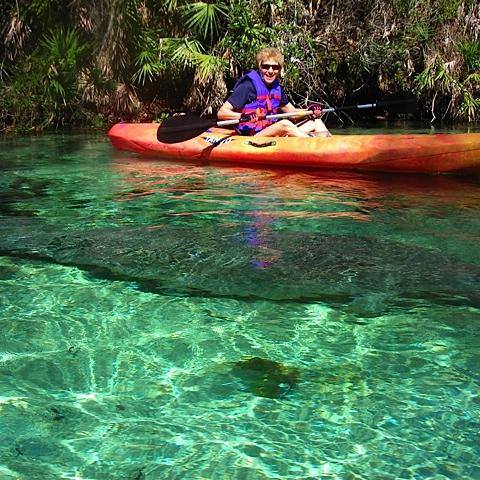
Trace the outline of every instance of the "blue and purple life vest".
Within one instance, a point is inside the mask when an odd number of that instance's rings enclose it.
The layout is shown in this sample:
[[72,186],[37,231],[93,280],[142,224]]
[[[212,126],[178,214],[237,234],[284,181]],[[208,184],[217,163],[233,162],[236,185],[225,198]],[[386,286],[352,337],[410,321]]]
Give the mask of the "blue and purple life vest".
[[[238,80],[235,87],[246,78],[251,79],[256,91],[256,99],[252,102],[245,105],[241,111],[242,115],[253,113],[259,110],[259,116],[263,116],[277,113],[279,108],[282,95],[282,90],[277,78],[273,83],[270,89],[267,88],[259,73],[253,69]],[[236,131],[242,135],[254,135],[278,120],[274,119],[263,119],[255,123],[251,122],[241,123],[236,127]]]

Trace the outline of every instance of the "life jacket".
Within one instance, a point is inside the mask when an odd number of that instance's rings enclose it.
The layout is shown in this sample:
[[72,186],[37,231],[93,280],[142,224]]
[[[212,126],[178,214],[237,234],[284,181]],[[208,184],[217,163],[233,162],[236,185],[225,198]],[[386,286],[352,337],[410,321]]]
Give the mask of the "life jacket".
[[[247,78],[251,80],[256,90],[256,99],[250,103],[246,104],[241,111],[242,115],[253,113],[259,111],[259,116],[263,116],[277,113],[279,108],[282,95],[282,90],[277,78],[273,83],[270,89],[267,88],[259,73],[253,69],[238,80],[234,88]],[[264,119],[257,122],[247,122],[239,124],[235,130],[242,135],[254,135],[278,120],[274,119]]]

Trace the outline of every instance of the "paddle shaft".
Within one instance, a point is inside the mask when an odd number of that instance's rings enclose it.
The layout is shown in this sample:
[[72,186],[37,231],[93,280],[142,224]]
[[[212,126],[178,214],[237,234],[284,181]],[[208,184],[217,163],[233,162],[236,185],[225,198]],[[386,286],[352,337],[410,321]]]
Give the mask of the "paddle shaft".
[[[277,119],[288,118],[298,116],[303,116],[312,115],[313,113],[312,111],[302,110],[298,110],[300,111],[277,114],[271,114],[264,117],[259,117],[260,120],[265,119],[269,120],[270,119]],[[234,119],[230,120],[226,120],[215,122],[218,127],[233,125],[235,125],[239,123],[244,120],[238,119]]]
[[[357,105],[341,107],[331,107],[322,109],[322,113],[328,113],[341,111],[356,110],[375,108],[378,106],[385,106],[389,104],[389,102],[377,102],[379,103],[374,103]],[[313,111],[307,110],[299,110],[295,112],[290,112],[278,114],[271,114],[259,119],[280,119],[293,117],[298,116],[308,116],[313,115]],[[219,121],[215,124],[219,127],[226,126],[235,125],[243,121],[239,119],[233,119],[231,120],[227,120]]]

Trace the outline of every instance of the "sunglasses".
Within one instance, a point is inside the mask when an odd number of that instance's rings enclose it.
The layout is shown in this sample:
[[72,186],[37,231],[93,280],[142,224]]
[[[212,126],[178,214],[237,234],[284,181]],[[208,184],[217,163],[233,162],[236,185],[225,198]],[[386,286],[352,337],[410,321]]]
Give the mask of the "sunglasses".
[[262,70],[266,70],[267,72],[270,68],[274,71],[279,71],[281,67],[277,64],[270,64],[262,63],[261,66]]

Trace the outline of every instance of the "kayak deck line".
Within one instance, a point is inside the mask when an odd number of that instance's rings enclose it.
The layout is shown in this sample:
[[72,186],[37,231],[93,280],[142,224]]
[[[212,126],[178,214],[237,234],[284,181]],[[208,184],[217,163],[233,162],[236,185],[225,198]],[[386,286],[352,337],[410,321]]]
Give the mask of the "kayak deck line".
[[126,124],[115,124],[107,134],[112,144],[117,149],[136,153],[144,156],[183,161],[200,160],[213,163],[222,162],[237,164],[268,165],[292,168],[368,171],[400,173],[451,174],[480,175],[480,133],[400,134],[336,135],[329,137],[296,138],[292,137],[248,137],[232,135],[232,131],[214,127],[186,141],[175,143],[162,143],[157,140],[158,124],[150,123]]

